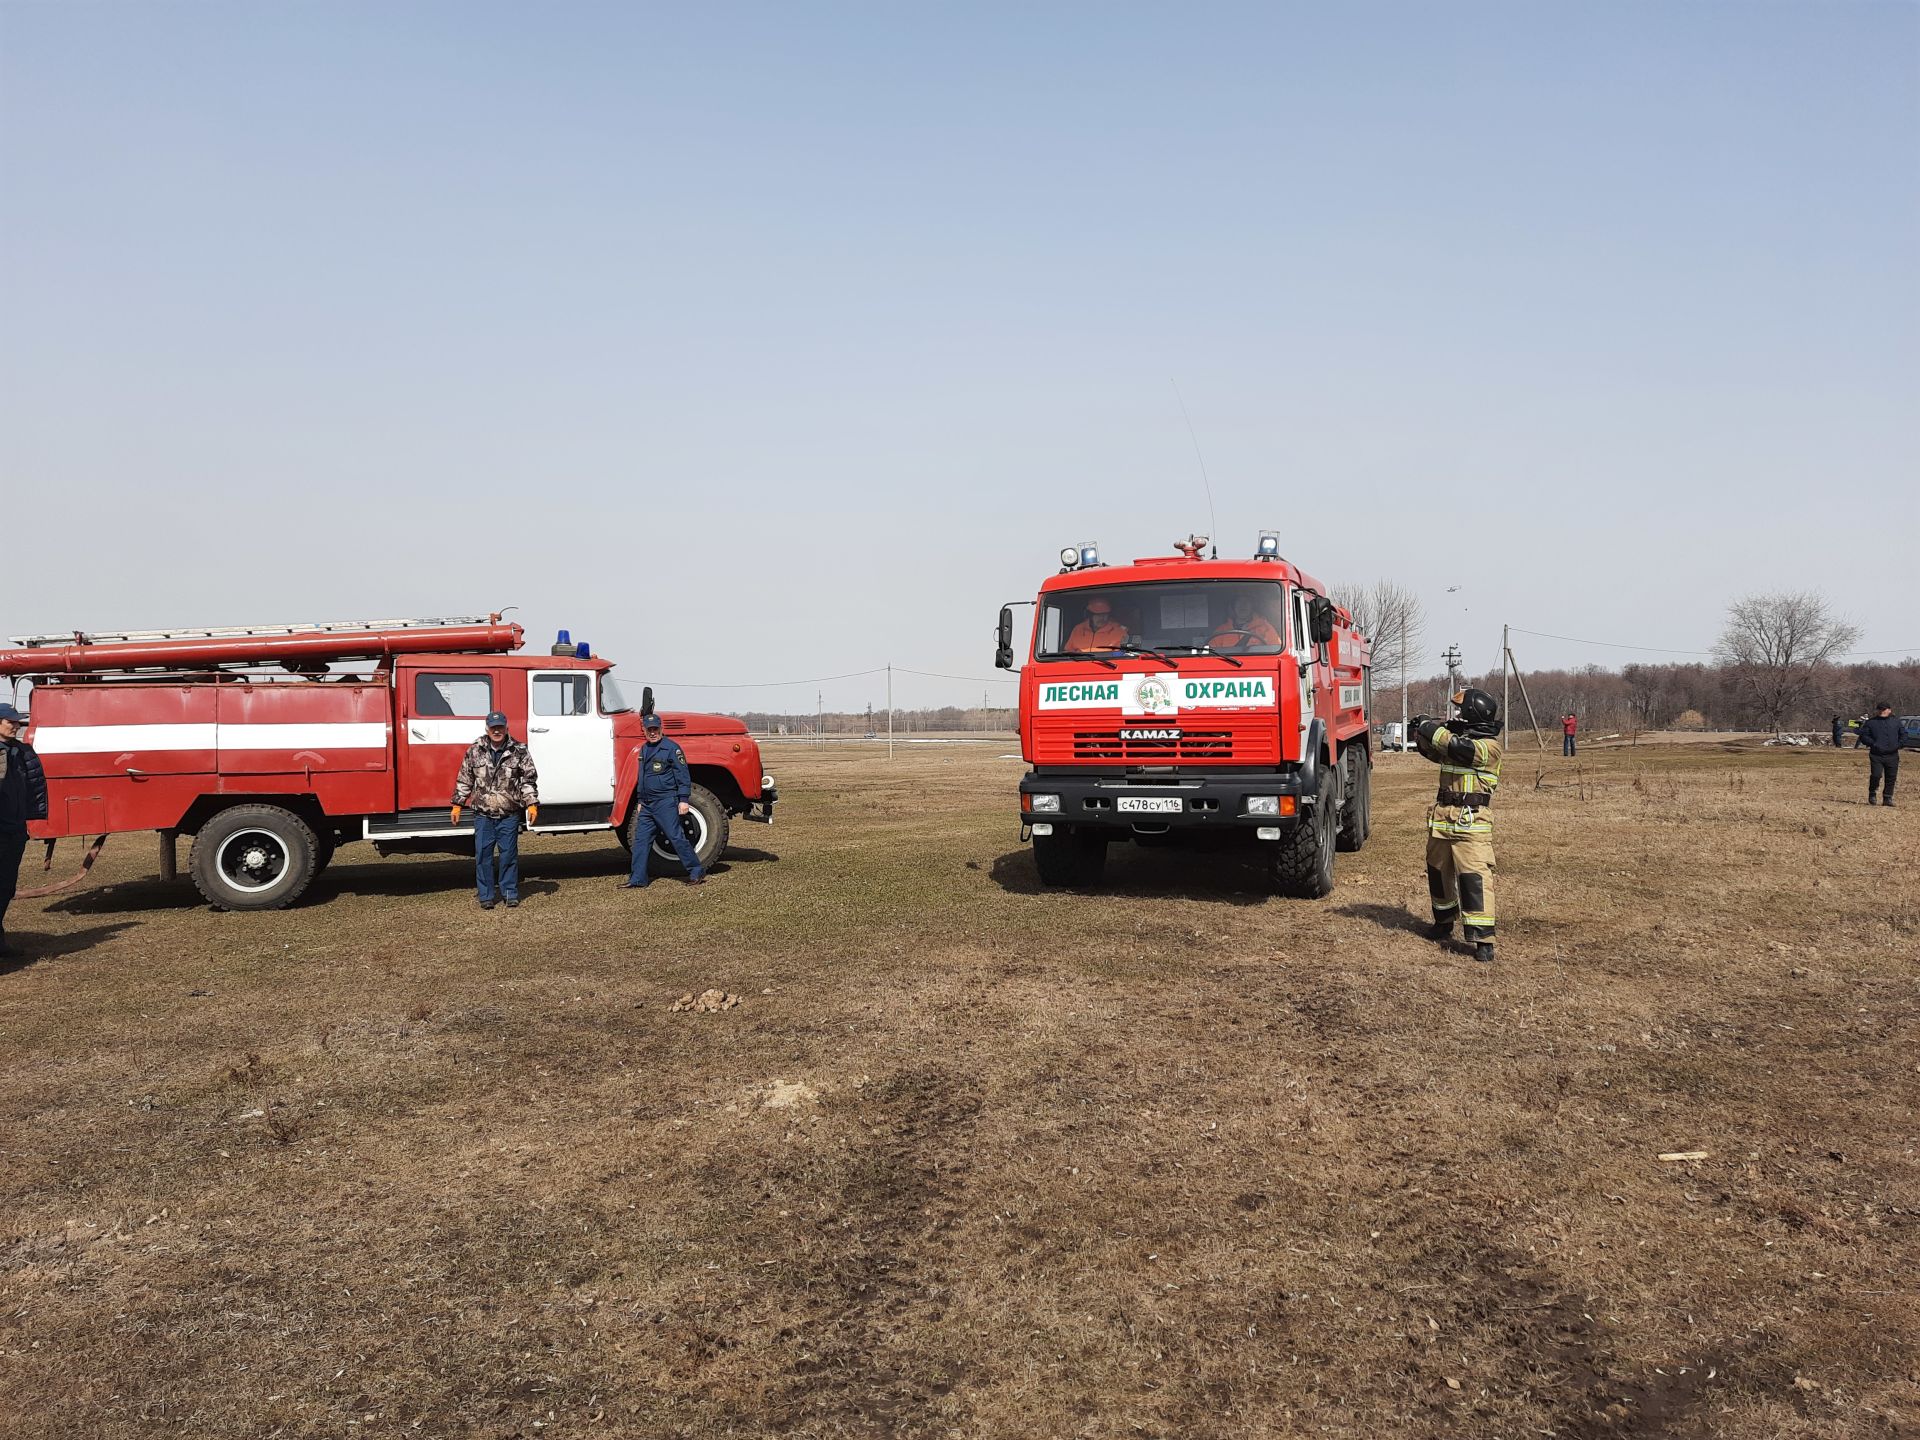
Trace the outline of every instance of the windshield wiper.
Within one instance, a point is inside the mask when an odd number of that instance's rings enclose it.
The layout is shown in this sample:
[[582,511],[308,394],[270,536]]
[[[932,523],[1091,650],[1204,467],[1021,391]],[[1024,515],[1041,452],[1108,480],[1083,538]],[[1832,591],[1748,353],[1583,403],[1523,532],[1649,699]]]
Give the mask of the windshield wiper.
[[1116,663],[1100,654],[1089,652],[1041,652],[1035,657],[1041,660],[1086,660],[1101,664],[1110,669],[1117,669]]
[[1129,641],[1122,644],[1119,648],[1121,653],[1133,655],[1145,655],[1159,660],[1170,668],[1178,670],[1177,663],[1161,651],[1150,647],[1141,646]]
[[1244,668],[1244,662],[1234,656],[1221,652],[1214,651],[1210,645],[1183,644],[1167,648],[1185,650],[1195,654],[1204,655],[1214,658],[1222,659],[1236,668]]

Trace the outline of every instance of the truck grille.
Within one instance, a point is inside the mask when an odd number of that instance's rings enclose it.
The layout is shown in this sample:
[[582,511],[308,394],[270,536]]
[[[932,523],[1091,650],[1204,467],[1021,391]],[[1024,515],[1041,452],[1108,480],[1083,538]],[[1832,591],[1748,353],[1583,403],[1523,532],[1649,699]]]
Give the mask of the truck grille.
[[1144,740],[1122,739],[1117,732],[1077,731],[1073,734],[1072,758],[1076,760],[1166,764],[1186,760],[1223,760],[1236,758],[1233,731],[1195,731],[1187,730],[1177,739]]

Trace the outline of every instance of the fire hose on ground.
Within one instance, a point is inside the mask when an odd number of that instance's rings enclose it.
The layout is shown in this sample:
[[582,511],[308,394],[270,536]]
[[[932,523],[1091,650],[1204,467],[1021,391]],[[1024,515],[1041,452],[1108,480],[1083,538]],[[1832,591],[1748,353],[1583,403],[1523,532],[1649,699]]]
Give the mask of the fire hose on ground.
[[[74,887],[86,880],[108,838],[105,833],[96,837],[86,851],[79,872],[63,880],[35,888],[18,890],[15,898],[26,899],[46,897]],[[43,872],[51,872],[56,841],[48,838],[45,842],[45,853],[42,868]]]

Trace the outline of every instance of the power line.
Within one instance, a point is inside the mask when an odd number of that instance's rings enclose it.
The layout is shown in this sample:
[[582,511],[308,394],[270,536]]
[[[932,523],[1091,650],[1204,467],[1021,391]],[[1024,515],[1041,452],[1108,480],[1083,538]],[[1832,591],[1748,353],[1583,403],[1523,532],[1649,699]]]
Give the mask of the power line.
[[1540,638],[1550,638],[1572,643],[1645,652],[1702,656],[1710,656],[1716,652],[1677,649],[1627,644],[1572,637],[1544,632],[1537,632],[1515,626],[1510,627],[1514,633],[1531,635]]
[[[1528,630],[1517,626],[1511,626],[1512,632],[1573,643],[1642,652],[1711,657],[1719,652],[1676,649],[1596,640]],[[1840,652],[1838,658],[1895,654],[1905,656],[1920,653],[1920,646],[1907,646],[1888,650]]]
[[942,672],[927,672],[896,665],[892,668],[897,672],[933,678],[940,678],[978,683],[1019,684],[1017,678],[997,677],[983,677],[947,674]]
[[[780,681],[728,682],[683,682],[649,681],[656,689],[729,689],[774,688],[805,685],[817,685],[841,680],[885,674],[887,667],[881,666],[859,671],[826,676]],[[1017,678],[974,676],[922,671],[896,665],[891,668],[897,672],[932,678],[939,678],[976,683],[1001,684],[1018,684]]]
[[884,673],[885,667],[875,667],[870,669],[836,675],[785,681],[729,682],[711,683],[650,681],[655,688],[691,689],[719,689],[774,688],[789,686],[817,684]]

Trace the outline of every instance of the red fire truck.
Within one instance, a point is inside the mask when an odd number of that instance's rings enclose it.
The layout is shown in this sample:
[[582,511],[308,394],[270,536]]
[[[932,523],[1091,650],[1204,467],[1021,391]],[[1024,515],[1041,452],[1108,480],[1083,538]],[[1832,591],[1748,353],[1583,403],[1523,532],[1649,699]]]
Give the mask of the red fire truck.
[[[280,908],[295,901],[342,843],[367,839],[378,851],[457,850],[473,824],[449,825],[449,802],[461,757],[496,709],[528,744],[540,774],[539,834],[614,830],[631,845],[642,720],[614,683],[611,664],[582,646],[556,644],[549,655],[518,655],[523,629],[492,617],[24,637],[0,654],[0,676],[32,681],[29,739],[43,760],[49,787],[49,818],[30,827],[36,837],[98,836],[87,865],[109,832],[158,831],[162,877],[175,877],[177,836],[192,836],[191,875],[208,902],[229,910]],[[684,747],[694,783],[688,833],[704,866],[721,855],[733,816],[770,822],[777,791],[744,724],[729,717],[663,712],[664,729]],[[678,870],[670,848],[657,842],[654,865],[661,873]]]
[[[1370,658],[1366,639],[1319,582],[1280,556],[1278,536],[1263,531],[1249,560],[1206,558],[1204,536],[1176,544],[1177,554],[1106,566],[1090,543],[1061,550],[1061,570],[1041,585],[1036,611],[1020,685],[1020,735],[1029,771],[1020,784],[1020,817],[1045,885],[1085,887],[1099,882],[1110,842],[1219,844],[1244,842],[1261,847],[1269,879],[1280,893],[1314,899],[1332,890],[1335,849],[1360,849],[1370,827]],[[1014,622],[1012,605],[1000,611],[997,665],[1012,669]]]

